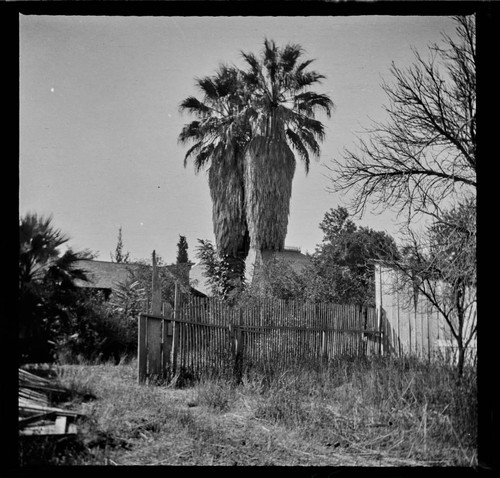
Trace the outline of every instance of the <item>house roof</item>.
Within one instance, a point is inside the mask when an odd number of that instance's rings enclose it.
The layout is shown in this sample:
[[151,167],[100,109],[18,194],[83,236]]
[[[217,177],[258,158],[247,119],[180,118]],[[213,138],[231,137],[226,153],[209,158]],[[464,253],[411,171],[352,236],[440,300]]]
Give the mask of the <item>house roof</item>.
[[211,287],[207,279],[204,274],[205,272],[205,268],[200,262],[191,267],[189,274],[189,282],[191,287],[194,288],[206,296],[211,296],[212,292]]
[[[264,264],[274,260],[290,267],[297,274],[301,272],[307,266],[311,265],[311,259],[306,255],[301,253],[299,248],[287,248],[284,250],[279,252],[273,251],[263,251],[261,257]],[[190,285],[207,296],[211,296],[212,292],[210,284],[204,274],[205,272],[205,268],[200,262],[191,268],[189,272],[189,281]]]
[[80,260],[75,265],[75,267],[82,269],[86,272],[89,282],[78,280],[74,283],[79,287],[88,288],[112,289],[120,283],[125,282],[130,279],[130,272],[134,265],[126,263],[117,263],[93,260]]
[[273,260],[280,262],[290,267],[294,272],[299,273],[307,266],[312,264],[311,259],[307,256],[301,253],[300,250],[290,248],[279,252],[275,251],[262,251],[262,259],[263,263],[267,263]]
[[[112,289],[117,287],[121,283],[126,283],[131,277],[131,273],[135,270],[141,267],[147,267],[151,269],[152,266],[134,263],[118,263],[94,260],[79,260],[75,265],[76,268],[83,269],[86,273],[89,281],[76,280],[75,285],[84,288]],[[170,274],[175,281],[177,279],[176,275],[169,270],[169,266],[157,266]],[[180,287],[183,292],[188,292],[187,288],[181,282]],[[191,287],[191,292],[197,293],[199,291],[193,291]]]

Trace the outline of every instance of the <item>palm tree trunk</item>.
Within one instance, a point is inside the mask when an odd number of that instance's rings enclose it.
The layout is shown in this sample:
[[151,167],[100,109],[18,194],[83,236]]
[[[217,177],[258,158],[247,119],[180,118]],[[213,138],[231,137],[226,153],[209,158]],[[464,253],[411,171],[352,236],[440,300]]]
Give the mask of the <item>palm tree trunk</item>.
[[293,178],[296,164],[295,157],[286,142],[273,138],[266,138],[261,136],[253,138],[247,148],[244,160],[245,200],[246,214],[250,238],[250,247],[260,250],[280,250],[284,248],[287,229]]
[[248,229],[244,210],[245,198],[242,158],[235,156],[223,158],[217,161],[213,161],[208,173],[209,187],[213,205],[212,210],[213,225],[217,251],[222,256],[245,257],[248,252]]

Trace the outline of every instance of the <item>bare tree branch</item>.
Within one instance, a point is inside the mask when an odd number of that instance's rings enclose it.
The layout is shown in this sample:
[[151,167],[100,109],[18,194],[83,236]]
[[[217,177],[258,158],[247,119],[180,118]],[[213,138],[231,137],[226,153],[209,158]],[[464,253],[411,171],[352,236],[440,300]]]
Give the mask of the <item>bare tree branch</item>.
[[351,209],[356,213],[362,213],[369,205],[382,208],[389,207],[406,216],[409,223],[417,213],[437,214],[446,202],[476,191],[476,148],[475,35],[475,23],[472,17],[456,19],[459,42],[455,43],[448,37],[444,37],[447,47],[429,46],[429,56],[426,60],[415,50],[415,63],[404,71],[393,64],[390,70],[393,79],[392,83],[383,83],[382,87],[390,100],[386,109],[388,122],[375,122],[358,137],[356,149],[345,149],[342,159],[333,159],[331,192],[352,192]]

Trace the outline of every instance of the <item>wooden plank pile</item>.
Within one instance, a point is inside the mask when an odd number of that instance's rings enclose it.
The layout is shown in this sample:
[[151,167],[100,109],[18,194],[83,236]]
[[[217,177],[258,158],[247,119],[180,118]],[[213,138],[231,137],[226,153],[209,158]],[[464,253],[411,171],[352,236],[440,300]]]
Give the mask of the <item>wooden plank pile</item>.
[[77,417],[82,416],[82,414],[77,412],[61,408],[51,406],[51,402],[57,397],[68,395],[69,391],[63,387],[49,380],[19,368],[19,432],[21,436],[36,435],[57,435],[76,434],[77,430],[75,423],[73,423]]

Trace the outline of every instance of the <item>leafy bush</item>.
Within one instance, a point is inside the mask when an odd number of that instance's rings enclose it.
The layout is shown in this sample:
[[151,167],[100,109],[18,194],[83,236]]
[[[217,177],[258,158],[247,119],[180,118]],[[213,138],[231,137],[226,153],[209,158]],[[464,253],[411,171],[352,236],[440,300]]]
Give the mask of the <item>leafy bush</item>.
[[82,292],[80,297],[76,301],[70,314],[68,322],[58,336],[56,348],[56,356],[59,362],[68,363],[91,361],[113,360],[117,364],[123,355],[135,356],[137,345],[137,317],[122,313],[114,308],[112,304],[106,302],[101,294]]

